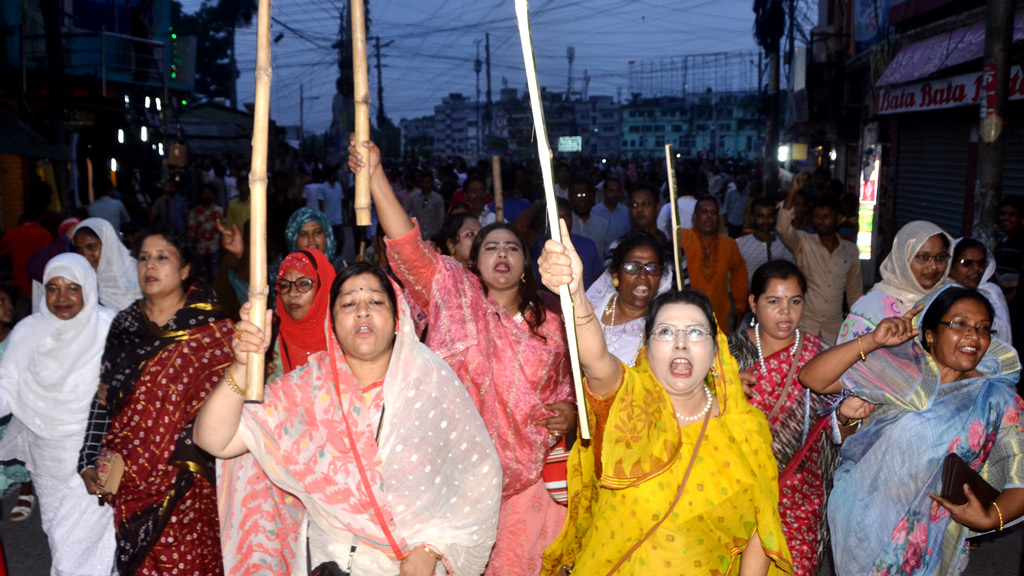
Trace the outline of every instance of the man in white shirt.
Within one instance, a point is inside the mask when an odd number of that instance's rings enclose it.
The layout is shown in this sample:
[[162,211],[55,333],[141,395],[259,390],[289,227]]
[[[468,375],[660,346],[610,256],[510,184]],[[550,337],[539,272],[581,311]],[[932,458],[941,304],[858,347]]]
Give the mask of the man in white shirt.
[[327,168],[327,177],[322,185],[323,211],[332,227],[336,244],[336,251],[340,254],[344,244],[343,210],[344,192],[339,175],[339,166],[334,165]]
[[311,182],[305,185],[301,193],[302,200],[307,207],[323,211],[322,203],[324,199],[323,179],[323,172],[318,168],[314,168],[312,174],[312,178]]
[[611,229],[609,236],[614,239],[618,239],[627,234],[631,227],[630,210],[621,202],[623,193],[622,181],[609,177],[604,183],[604,199],[593,207],[592,214],[604,218],[610,223]]
[[[677,197],[678,217],[679,229],[687,229],[692,227],[692,221],[693,213],[697,203],[697,199],[691,194]],[[665,202],[662,206],[657,217],[657,227],[667,238],[672,238],[671,202]]]
[[769,198],[761,197],[754,201],[751,207],[751,216],[754,232],[736,239],[740,253],[746,264],[748,275],[748,280],[752,280],[753,275],[757,268],[766,263],[776,260],[786,260],[795,264],[795,257],[776,232],[778,210],[775,201]]
[[598,255],[603,259],[606,255],[609,246],[616,238],[611,235],[611,225],[606,219],[593,213],[593,208],[595,204],[595,193],[592,185],[589,180],[578,178],[570,186],[569,200],[573,213],[573,230],[576,230],[577,234],[588,238],[593,241],[598,251]]

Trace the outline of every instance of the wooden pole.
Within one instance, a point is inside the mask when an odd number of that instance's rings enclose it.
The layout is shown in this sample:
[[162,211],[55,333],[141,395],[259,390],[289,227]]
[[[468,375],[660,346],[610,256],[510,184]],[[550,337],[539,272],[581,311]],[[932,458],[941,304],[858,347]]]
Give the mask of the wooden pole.
[[494,196],[494,206],[496,218],[496,222],[500,223],[504,222],[503,192],[503,188],[501,176],[501,169],[500,156],[496,155],[492,157],[492,165]]
[[672,227],[672,236],[676,284],[676,288],[681,291],[684,285],[684,281],[681,264],[679,238],[679,220],[677,199],[678,197],[677,184],[675,174],[675,161],[671,143],[665,146],[667,176],[669,188],[669,196]]
[[[515,4],[519,31],[522,45],[533,119],[537,137],[537,144],[545,191],[547,217],[553,240],[563,242],[558,221],[557,203],[554,187],[552,164],[552,154],[547,135],[529,25],[528,6],[527,0],[516,0]],[[582,439],[590,439],[589,423],[586,414],[586,407],[576,334],[573,302],[567,286],[563,285],[559,290],[562,313],[564,320],[579,417],[579,422]]]
[[[267,282],[267,260],[266,247],[267,225],[266,219],[267,167],[270,92],[272,75],[270,50],[271,38],[271,0],[259,0],[257,27],[257,55],[255,75],[255,97],[251,162],[249,181],[251,198],[250,209],[250,267],[249,300],[252,304],[250,320],[261,329],[268,329],[265,320],[269,290]],[[246,401],[263,402],[265,361],[264,354],[249,353],[247,365],[246,388]]]
[[[355,136],[357,144],[370,140],[370,116],[369,112],[370,100],[366,51],[365,9],[363,0],[351,0],[351,16],[353,59],[354,106]],[[371,213],[369,171],[361,170],[355,174],[355,187],[354,206],[357,226],[369,226],[371,222]]]

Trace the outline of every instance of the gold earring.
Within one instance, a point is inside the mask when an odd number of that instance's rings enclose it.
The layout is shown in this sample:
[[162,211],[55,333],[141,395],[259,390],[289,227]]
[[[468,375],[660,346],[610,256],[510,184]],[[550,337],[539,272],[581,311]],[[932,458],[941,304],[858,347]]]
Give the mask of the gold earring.
[[521,282],[524,283],[525,283],[525,272],[521,274]]
[[612,280],[613,287],[617,288],[619,285],[619,281],[617,277],[613,277]]

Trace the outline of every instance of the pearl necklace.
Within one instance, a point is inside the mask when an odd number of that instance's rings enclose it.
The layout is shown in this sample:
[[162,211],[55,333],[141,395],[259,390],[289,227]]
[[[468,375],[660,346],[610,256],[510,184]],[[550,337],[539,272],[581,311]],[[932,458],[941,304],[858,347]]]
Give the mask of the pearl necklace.
[[[765,360],[762,348],[759,325],[756,321],[754,325],[756,343],[762,374],[766,377],[768,377],[765,364]],[[792,358],[800,341],[800,332],[799,328],[796,328],[795,333],[795,340],[790,350],[791,361],[795,361]]]
[[713,402],[712,395],[705,384],[703,388],[707,399],[703,409],[698,414],[691,416],[683,416],[676,412],[675,414],[678,420],[684,423],[694,422],[702,418],[710,411]]
[[604,312],[610,315],[610,320],[605,329],[605,339],[609,348],[618,342],[624,334],[626,330],[624,326],[619,335],[613,340],[615,321],[618,293],[615,293],[609,304],[605,308]]

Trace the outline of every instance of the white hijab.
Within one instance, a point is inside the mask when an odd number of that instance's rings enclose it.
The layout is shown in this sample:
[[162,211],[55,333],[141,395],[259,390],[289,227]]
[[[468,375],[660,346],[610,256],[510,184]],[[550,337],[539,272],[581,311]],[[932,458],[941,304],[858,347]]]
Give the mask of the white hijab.
[[53,440],[66,439],[80,443],[88,417],[91,402],[98,390],[101,360],[109,327],[116,313],[98,303],[96,276],[89,262],[79,254],[65,253],[51,259],[44,271],[44,284],[57,277],[63,277],[81,286],[84,306],[76,316],[68,320],[60,320],[44,305],[41,310],[18,323],[8,337],[10,344],[0,360],[0,395],[19,422],[40,437]]
[[[995,314],[992,327],[997,331],[996,338],[1009,343],[1012,338],[1008,306],[1001,288],[991,280],[996,270],[995,258],[991,251],[982,243],[987,261],[987,265],[977,289],[992,304]],[[960,237],[954,243],[950,253],[955,252],[955,248],[964,238]]]
[[93,231],[102,243],[102,251],[96,274],[99,290],[99,299],[102,304],[116,311],[123,310],[142,297],[138,282],[137,262],[124,245],[111,224],[103,218],[87,218],[76,226],[72,238],[84,227]]
[[934,286],[927,290],[920,285],[910,267],[913,258],[931,236],[940,235],[946,238],[952,252],[953,237],[933,223],[919,220],[908,223],[898,231],[894,240],[892,250],[880,266],[882,280],[874,286],[899,300],[899,310],[901,314],[905,313],[927,294],[947,284],[950,264],[948,263],[942,276]]

